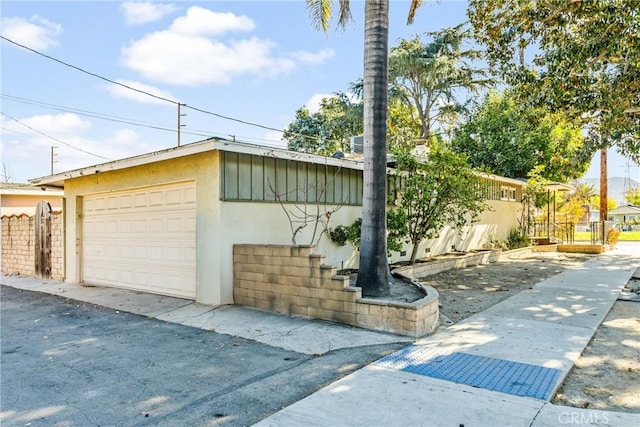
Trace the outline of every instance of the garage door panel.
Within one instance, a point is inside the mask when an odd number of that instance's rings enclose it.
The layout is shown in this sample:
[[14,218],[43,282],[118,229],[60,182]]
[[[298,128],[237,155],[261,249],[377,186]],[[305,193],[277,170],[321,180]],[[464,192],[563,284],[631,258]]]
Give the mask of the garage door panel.
[[83,205],[83,281],[190,298],[195,298],[195,227],[196,221],[195,206],[195,182],[141,189],[115,194],[86,196]]

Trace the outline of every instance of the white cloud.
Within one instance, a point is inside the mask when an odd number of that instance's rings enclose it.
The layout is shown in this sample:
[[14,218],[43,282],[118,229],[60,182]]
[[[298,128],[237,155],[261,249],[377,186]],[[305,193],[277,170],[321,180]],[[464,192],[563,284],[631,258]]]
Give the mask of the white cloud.
[[[323,99],[328,98],[334,98],[337,96],[333,93],[316,93],[309,98],[305,104],[305,106],[309,111],[312,114],[316,113],[320,111],[320,105]],[[362,101],[355,95],[351,93],[346,93],[348,100],[352,103],[357,103]]]
[[[139,103],[156,104],[170,106],[169,102],[138,92],[126,88],[118,85],[110,84],[106,86],[107,91],[114,97],[132,100]],[[156,87],[142,83],[128,80],[117,80],[117,82],[136,89],[144,91],[163,98],[177,101],[173,95]]]
[[62,29],[61,25],[47,20],[35,15],[28,20],[18,17],[12,17],[4,18],[0,21],[1,35],[16,42],[37,50],[44,50],[58,45],[57,37],[61,33]]
[[13,179],[18,182],[25,182],[30,179],[50,174],[50,147],[55,146],[55,157],[54,172],[56,173],[98,164],[109,161],[87,153],[93,153],[111,160],[125,158],[166,148],[166,141],[160,143],[158,139],[147,140],[134,130],[127,128],[122,128],[99,137],[94,130],[89,137],[88,131],[93,128],[91,121],[83,120],[73,114],[60,114],[58,115],[43,115],[24,118],[19,118],[20,121],[34,128],[76,148],[63,144],[26,128],[18,123],[0,115],[0,125],[3,129],[0,150],[4,162],[11,167]]
[[[69,136],[77,136],[85,132],[91,128],[91,121],[81,119],[78,115],[71,113],[65,113],[54,115],[39,115],[26,118],[19,120],[23,123],[41,132],[54,137],[61,138]],[[27,129],[25,128],[19,131],[23,132]]]
[[176,19],[170,27],[170,31],[187,35],[199,35],[203,36],[212,35],[220,35],[232,31],[252,31],[255,27],[254,22],[248,17],[243,15],[239,16],[229,12],[216,12],[200,7],[194,6],[189,8],[186,15]]
[[[160,144],[156,141],[152,143],[144,139],[134,130],[127,128],[121,128],[99,139],[91,139],[79,137],[65,140],[67,142],[88,152],[96,154],[111,160],[122,159],[145,153],[159,150],[167,147]],[[59,145],[57,152],[55,168],[57,172],[76,169],[106,162],[107,160],[65,146]]]
[[304,51],[295,52],[292,56],[301,61],[306,63],[315,64],[320,64],[331,58],[335,56],[335,51],[332,49],[322,49],[316,53]]
[[283,132],[277,131],[268,131],[259,139],[258,143],[262,145],[272,146],[279,147],[286,147],[287,143],[282,140],[283,136]]
[[320,104],[324,98],[331,98],[336,96],[333,94],[319,93],[312,95],[312,96],[305,104],[305,106],[309,111],[312,114],[316,113],[320,111]]
[[246,73],[266,73],[271,76],[286,72],[295,66],[295,61],[285,58],[278,58],[271,55],[272,42],[255,38],[227,44],[223,42],[201,37],[185,35],[169,31],[161,31],[149,34],[123,49],[122,61],[125,66],[138,72],[148,79],[161,82],[182,85],[224,84],[230,82],[234,77]]
[[149,2],[124,2],[120,7],[124,13],[126,21],[128,25],[137,25],[156,21],[167,15],[172,13],[178,9],[176,6],[169,4],[156,4]]
[[257,76],[261,78],[286,74],[301,64],[318,64],[336,54],[332,49],[325,49],[316,53],[304,51],[293,53],[276,54],[277,44],[269,40],[256,37],[228,40],[220,36],[233,31],[252,31],[256,26],[250,18],[229,13],[221,13],[195,6],[188,9],[185,15],[175,19],[168,29],[149,33],[123,47],[121,51],[121,64],[151,81],[188,86],[197,86],[211,84],[227,84],[242,75]]
[[138,134],[134,131],[130,129],[121,129],[116,131],[111,139],[112,142],[117,145],[128,145],[140,143],[139,139]]

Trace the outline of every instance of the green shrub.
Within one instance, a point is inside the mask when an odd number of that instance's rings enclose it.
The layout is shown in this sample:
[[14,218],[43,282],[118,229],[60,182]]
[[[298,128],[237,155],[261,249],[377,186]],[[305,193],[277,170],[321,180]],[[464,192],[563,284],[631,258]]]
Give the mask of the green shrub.
[[512,249],[516,249],[525,247],[530,246],[530,240],[527,235],[521,232],[521,230],[515,228],[510,231],[506,241],[506,245],[507,249],[511,250]]

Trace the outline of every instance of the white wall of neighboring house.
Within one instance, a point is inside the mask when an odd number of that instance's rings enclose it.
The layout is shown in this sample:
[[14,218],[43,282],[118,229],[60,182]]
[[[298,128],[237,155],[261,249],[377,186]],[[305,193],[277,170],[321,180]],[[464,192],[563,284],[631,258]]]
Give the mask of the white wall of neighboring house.
[[55,190],[43,190],[39,188],[27,187],[25,185],[20,188],[0,188],[0,216],[23,215],[34,216],[36,207],[40,201],[44,200],[49,202],[53,211],[60,211],[62,208],[63,191]]

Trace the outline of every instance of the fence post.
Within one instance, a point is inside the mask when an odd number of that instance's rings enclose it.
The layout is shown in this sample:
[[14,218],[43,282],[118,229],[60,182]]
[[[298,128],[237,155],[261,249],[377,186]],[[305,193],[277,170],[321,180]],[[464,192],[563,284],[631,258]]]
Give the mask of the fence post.
[[34,264],[34,272],[36,277],[43,279],[49,279],[51,276],[51,207],[47,201],[42,201],[37,204],[34,220],[34,245],[35,249]]

